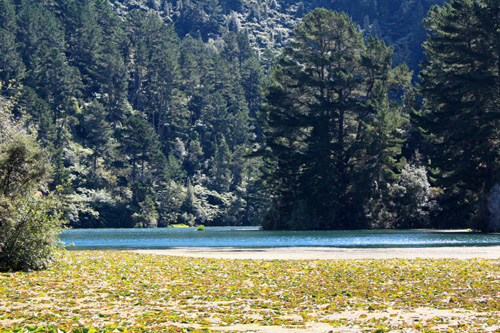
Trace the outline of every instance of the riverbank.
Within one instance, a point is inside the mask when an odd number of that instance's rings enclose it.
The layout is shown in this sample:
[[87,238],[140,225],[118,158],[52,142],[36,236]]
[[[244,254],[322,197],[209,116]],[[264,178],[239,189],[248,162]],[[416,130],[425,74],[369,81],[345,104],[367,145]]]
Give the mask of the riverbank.
[[237,259],[282,260],[299,259],[303,260],[332,259],[414,259],[418,258],[427,259],[472,259],[476,258],[487,259],[500,259],[500,246],[489,246],[487,247],[433,247],[411,248],[343,248],[321,247],[290,247],[268,248],[245,248],[223,247],[180,247],[165,249],[148,249],[132,250],[132,252],[147,254],[178,256],[196,258]]

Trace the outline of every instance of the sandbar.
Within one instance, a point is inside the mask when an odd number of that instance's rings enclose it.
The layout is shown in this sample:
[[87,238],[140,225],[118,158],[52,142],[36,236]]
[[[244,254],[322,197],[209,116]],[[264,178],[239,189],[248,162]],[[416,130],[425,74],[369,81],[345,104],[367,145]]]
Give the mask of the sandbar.
[[179,247],[163,249],[139,249],[131,251],[138,253],[177,256],[199,258],[232,259],[279,260],[318,260],[325,259],[329,260],[336,259],[415,259],[419,258],[426,259],[500,259],[500,246],[470,247],[430,247],[408,248],[346,248],[324,247],[291,247],[257,248],[213,247]]

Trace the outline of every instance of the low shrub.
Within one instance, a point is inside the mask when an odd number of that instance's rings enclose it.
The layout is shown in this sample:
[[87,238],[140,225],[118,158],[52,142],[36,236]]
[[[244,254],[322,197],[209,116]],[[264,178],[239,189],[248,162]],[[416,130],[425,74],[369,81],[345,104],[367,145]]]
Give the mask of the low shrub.
[[59,199],[52,195],[46,197],[34,195],[39,191],[18,199],[13,203],[3,196],[0,200],[0,214],[2,215],[0,229],[0,271],[25,271],[45,269],[57,259],[58,251],[63,249],[58,244],[58,236],[64,224],[61,213]]

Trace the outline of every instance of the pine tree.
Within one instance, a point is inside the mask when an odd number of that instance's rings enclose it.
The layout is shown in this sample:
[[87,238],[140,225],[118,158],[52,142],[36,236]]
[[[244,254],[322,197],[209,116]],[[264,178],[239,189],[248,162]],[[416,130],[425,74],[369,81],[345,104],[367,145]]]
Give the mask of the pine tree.
[[94,173],[97,168],[97,159],[100,157],[106,157],[105,154],[111,154],[110,140],[112,139],[113,131],[107,119],[108,115],[103,105],[96,101],[94,101],[86,106],[84,112],[83,126],[86,133],[85,137],[88,143],[88,146],[92,148],[93,152],[92,159],[92,166]]
[[[63,14],[62,19],[65,29],[66,40],[68,44],[67,51],[67,55],[70,60],[69,64],[78,68],[82,76],[83,83],[93,89],[96,79],[97,63],[102,51],[102,44],[103,32],[97,21],[97,15],[93,1],[87,1],[83,2],[77,1],[63,1],[61,10]],[[91,97],[91,93],[96,91],[87,92]]]
[[0,29],[3,29],[11,33],[16,33],[17,29],[16,17],[16,13],[14,4],[9,0],[0,0]]
[[499,64],[500,54],[499,49],[500,5],[498,1],[482,0],[478,1],[466,0],[453,0],[442,7],[434,6],[424,24],[431,33],[423,47],[429,59],[421,73],[421,92],[425,98],[426,112],[418,118],[420,126],[436,148],[431,155],[431,167],[435,172],[436,182],[444,191],[442,202],[442,218],[446,225],[458,227],[467,225],[485,231],[488,227],[489,213],[487,207],[487,195],[498,179],[500,168],[500,152],[498,148],[498,131],[500,123],[500,110],[499,103],[500,89]]
[[231,182],[231,172],[230,168],[231,162],[231,154],[228,145],[223,137],[217,141],[216,140],[216,144],[214,156],[211,162],[211,168],[210,172],[212,177],[211,182],[213,188],[219,192],[223,193],[229,191],[229,187]]
[[[146,181],[146,163],[151,161],[158,148],[159,144],[156,134],[147,121],[137,117],[133,116],[126,119],[126,127],[123,134],[123,151],[130,157],[130,161],[132,165],[132,182],[139,181],[144,184]],[[140,167],[140,175],[137,174],[137,167]]]
[[283,57],[273,74],[273,83],[268,89],[265,106],[260,118],[264,130],[265,146],[261,153],[265,158],[270,175],[268,180],[273,190],[275,203],[265,226],[271,228],[304,228],[319,229],[368,227],[368,221],[362,209],[371,197],[370,188],[377,182],[391,182],[390,174],[395,172],[396,164],[401,145],[399,141],[389,139],[401,123],[386,94],[390,87],[403,84],[391,77],[403,70],[391,70],[392,49],[375,38],[370,38],[366,45],[361,35],[346,14],[317,9],[304,16],[302,24],[295,28],[296,36],[289,47],[285,49]]
[[0,28],[0,81],[7,82],[11,81],[15,81],[20,82],[24,78],[25,74],[25,66],[17,50],[17,44],[15,39],[15,35],[7,30]]
[[64,30],[61,23],[57,19],[54,13],[45,8],[37,1],[27,0],[23,0],[20,11],[17,16],[17,21],[19,26],[18,33],[19,42],[23,45],[21,54],[24,62],[30,70],[40,61],[44,61],[47,51],[55,48],[61,52],[65,49],[64,40]]
[[17,113],[29,115],[29,124],[34,126],[37,130],[39,138],[44,146],[48,147],[52,147],[56,139],[56,125],[54,121],[54,111],[45,101],[38,96],[34,90],[28,87],[24,87],[21,95],[19,99],[19,106],[21,111]]
[[128,115],[123,113],[126,109],[126,100],[128,87],[127,82],[128,72],[122,56],[112,43],[105,47],[106,51],[102,55],[103,59],[100,59],[98,65],[99,73],[97,76],[97,82],[99,82],[99,90],[102,95],[101,98],[102,102],[106,107],[108,115],[110,121],[115,122],[120,122]]
[[16,18],[15,5],[9,0],[0,0],[0,81],[3,82],[15,81],[19,82],[24,77],[26,68],[18,51],[19,46],[16,40],[16,35],[18,28]]
[[263,72],[258,60],[256,57],[250,57],[249,59],[245,60],[242,64],[241,68],[242,84],[245,94],[245,98],[248,105],[249,111],[249,115],[251,118],[255,118],[258,110],[260,109],[262,102],[262,97],[261,88],[264,78]]

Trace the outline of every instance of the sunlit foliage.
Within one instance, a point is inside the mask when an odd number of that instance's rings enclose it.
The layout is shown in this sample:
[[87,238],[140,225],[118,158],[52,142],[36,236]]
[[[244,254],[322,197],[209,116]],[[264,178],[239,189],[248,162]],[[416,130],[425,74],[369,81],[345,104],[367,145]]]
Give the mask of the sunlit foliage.
[[[46,186],[51,168],[46,152],[40,147],[36,139],[36,134],[27,130],[24,120],[14,120],[11,111],[14,99],[4,99],[0,98],[0,271],[41,269],[46,267],[54,258],[57,241],[57,234],[63,223],[59,211],[60,203],[56,196],[48,192]],[[0,81],[0,91],[2,86]]]

